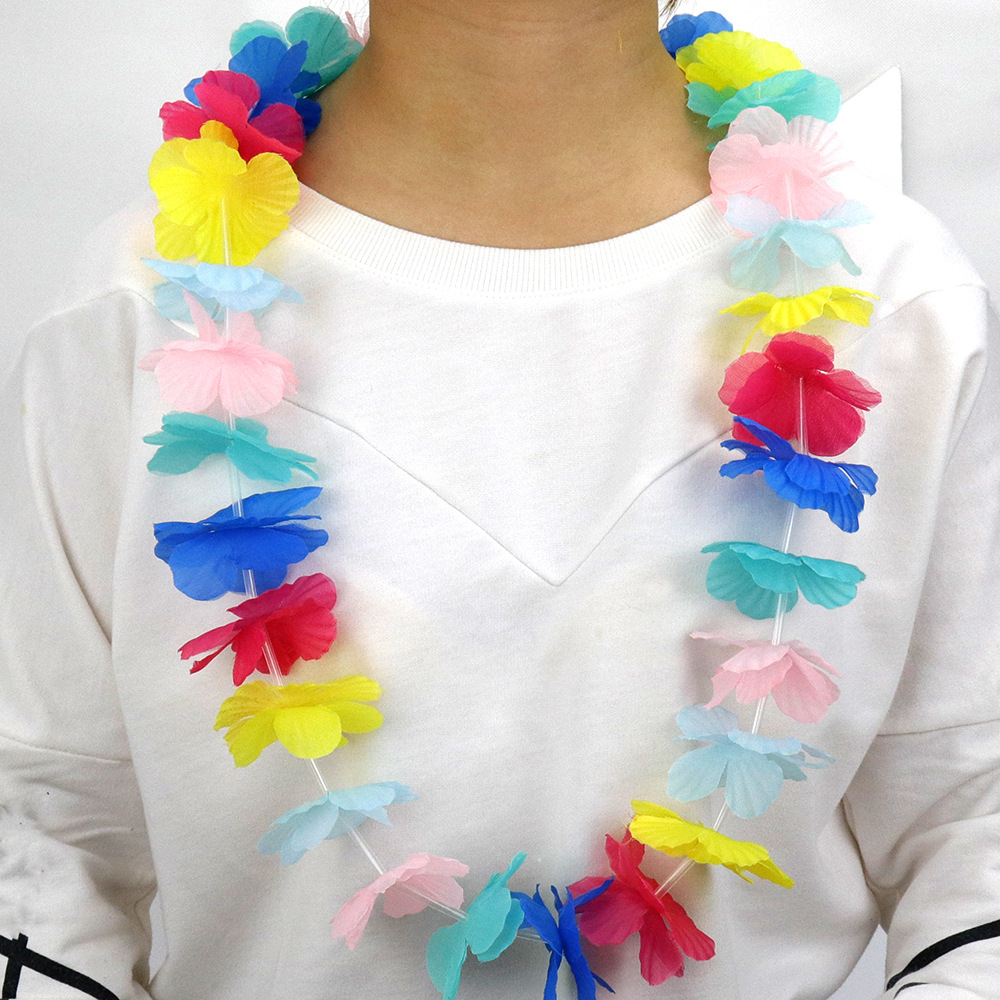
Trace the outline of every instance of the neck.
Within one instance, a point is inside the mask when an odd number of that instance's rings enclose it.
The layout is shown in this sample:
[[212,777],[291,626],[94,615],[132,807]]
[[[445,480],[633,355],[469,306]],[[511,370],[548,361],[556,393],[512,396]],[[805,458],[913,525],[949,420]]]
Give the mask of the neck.
[[371,39],[353,67],[322,93],[323,121],[297,168],[303,181],[329,197],[360,212],[402,228],[460,242],[517,247],[563,246],[609,238],[657,222],[708,194],[706,137],[685,109],[684,78],[659,41],[655,0],[371,0]]

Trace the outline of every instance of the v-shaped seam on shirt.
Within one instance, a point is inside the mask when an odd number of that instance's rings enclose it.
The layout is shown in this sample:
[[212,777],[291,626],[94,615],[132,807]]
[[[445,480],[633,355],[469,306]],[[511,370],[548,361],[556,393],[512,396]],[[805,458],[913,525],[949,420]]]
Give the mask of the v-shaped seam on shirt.
[[415,472],[403,465],[376,445],[358,430],[326,414],[293,400],[285,400],[290,404],[314,415],[340,428],[360,441],[409,479],[417,483],[488,538],[512,559],[535,577],[552,587],[557,588],[565,583],[586,563],[643,495],[663,477],[703,449],[724,437],[726,432],[720,432],[704,440],[698,440],[682,453],[676,456],[654,474],[624,505],[601,535],[564,575],[558,576],[547,574],[518,555],[497,538],[495,534]]

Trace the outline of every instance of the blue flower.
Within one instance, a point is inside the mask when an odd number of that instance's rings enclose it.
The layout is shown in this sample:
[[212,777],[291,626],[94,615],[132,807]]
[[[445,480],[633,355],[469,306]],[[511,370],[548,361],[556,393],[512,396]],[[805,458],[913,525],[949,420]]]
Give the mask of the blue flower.
[[[685,754],[672,765],[668,774],[668,794],[679,801],[688,802],[706,797],[719,787],[725,787],[725,799],[730,809],[741,818],[750,818],[763,814],[778,795],[785,780],[803,781],[807,778],[802,768],[824,768],[832,759],[824,752],[800,743],[797,739],[772,739],[741,731],[735,714],[721,707],[710,709],[697,705],[685,708],[677,716],[678,725],[686,739],[701,741],[709,745]],[[819,763],[807,762],[807,755],[819,759]]]
[[175,475],[184,474],[196,468],[206,458],[215,454],[226,454],[236,468],[250,479],[286,483],[291,480],[293,470],[302,472],[316,480],[318,474],[304,463],[316,462],[315,458],[287,449],[276,448],[267,443],[267,426],[248,418],[237,418],[233,430],[221,421],[202,414],[172,413],[163,416],[162,431],[143,437],[144,442],[160,446],[146,466],[155,474]]
[[454,1000],[460,984],[461,971],[470,949],[481,962],[494,960],[512,944],[523,919],[523,910],[507,887],[509,880],[524,862],[526,855],[520,851],[512,860],[505,872],[493,874],[484,888],[468,906],[465,919],[439,929],[429,939],[426,952],[426,965],[431,980],[445,1000]]
[[183,593],[196,600],[212,600],[227,592],[246,593],[244,572],[253,571],[259,592],[275,588],[284,581],[290,564],[297,563],[329,540],[325,530],[309,528],[296,522],[319,518],[315,515],[292,515],[323,492],[320,487],[302,487],[253,495],[242,500],[243,516],[236,516],[228,506],[199,522],[162,522],[154,525],[155,555],[170,565],[175,586]]
[[351,38],[346,26],[338,16],[327,8],[307,7],[294,13],[283,29],[271,22],[256,21],[240,26],[231,36],[230,51],[235,56],[253,38],[264,35],[291,45],[303,42],[307,43],[307,55],[303,65],[303,76],[309,76],[309,80],[298,79],[291,86],[297,96],[309,95],[338,77],[354,62],[361,50],[361,44]]
[[777,495],[801,508],[824,510],[838,527],[847,532],[856,532],[859,526],[859,514],[865,504],[864,496],[874,494],[878,477],[869,466],[825,461],[796,451],[788,441],[755,421],[737,415],[734,420],[748,429],[764,445],[756,445],[736,440],[722,441],[722,448],[742,450],[747,457],[723,464],[719,474],[731,478],[759,471],[764,472],[766,482]]
[[734,601],[741,613],[756,620],[773,617],[776,613],[779,596],[784,596],[786,612],[795,606],[799,593],[809,602],[830,609],[846,605],[856,596],[857,584],[865,579],[865,574],[852,564],[785,553],[753,542],[721,542],[705,546],[701,551],[719,553],[709,568],[706,583],[709,593],[720,600]]
[[250,76],[259,86],[261,95],[250,121],[271,105],[278,103],[292,106],[301,115],[306,134],[310,135],[319,123],[321,110],[317,102],[296,95],[300,91],[312,88],[318,81],[314,74],[304,73],[302,69],[307,57],[308,44],[302,41],[290,46],[280,39],[264,36],[259,36],[252,39],[230,59],[229,69]]
[[688,85],[688,107],[693,111],[708,118],[708,127],[713,128],[732,123],[742,111],[752,107],[769,106],[789,121],[798,116],[808,116],[831,122],[839,116],[842,92],[834,80],[804,70],[786,70],[738,90],[731,86],[718,91],[707,84],[696,81]]
[[847,252],[840,239],[828,230],[871,222],[873,217],[866,207],[855,201],[846,201],[830,209],[817,220],[799,220],[782,218],[777,209],[761,199],[740,194],[729,196],[726,219],[734,228],[752,235],[732,249],[732,281],[738,286],[762,292],[771,289],[780,278],[779,252],[783,245],[810,268],[825,268],[839,262],[851,275],[860,274],[860,269]]
[[566,903],[562,901],[555,887],[550,887],[555,900],[556,919],[549,911],[542,900],[538,887],[532,897],[520,892],[510,894],[520,903],[524,916],[524,923],[536,929],[550,953],[548,971],[543,1000],[556,1000],[558,971],[563,959],[567,960],[574,977],[578,1000],[596,1000],[596,988],[598,984],[608,991],[614,993],[610,985],[591,971],[581,946],[580,934],[576,921],[576,909],[603,894],[615,880],[610,878],[575,899],[570,891],[566,890]]
[[[319,125],[321,110],[319,103],[298,94],[315,91],[319,86],[319,77],[302,69],[307,57],[308,44],[303,41],[291,46],[281,39],[267,34],[259,34],[248,41],[242,48],[235,52],[229,63],[229,70],[251,77],[259,87],[260,96],[250,116],[251,122],[273,104],[284,104],[292,107],[300,114],[307,137]],[[203,78],[195,78],[185,88],[184,92],[190,103],[200,106],[195,89]]]
[[386,782],[365,785],[341,791],[331,791],[317,799],[287,812],[272,823],[270,830],[261,837],[258,843],[258,852],[264,855],[280,853],[282,865],[295,864],[309,850],[316,847],[324,840],[332,840],[344,835],[370,819],[386,825],[390,825],[385,806],[416,800],[417,796],[406,786],[395,782]]
[[660,31],[660,36],[671,57],[675,57],[678,50],[693,43],[705,34],[733,31],[733,24],[717,12],[709,11],[698,15],[680,14],[671,18],[664,29]]
[[144,263],[168,280],[155,288],[155,302],[160,313],[166,317],[184,322],[193,322],[189,309],[183,298],[183,289],[196,296],[214,318],[218,318],[223,308],[238,311],[250,311],[259,315],[275,301],[302,302],[301,295],[271,274],[257,267],[204,263],[193,265],[177,262],[143,258]]

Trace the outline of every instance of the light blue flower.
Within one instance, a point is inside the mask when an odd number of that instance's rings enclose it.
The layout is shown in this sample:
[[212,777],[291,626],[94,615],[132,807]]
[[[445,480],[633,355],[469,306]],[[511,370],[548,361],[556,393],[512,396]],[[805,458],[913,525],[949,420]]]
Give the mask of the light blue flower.
[[[688,802],[706,797],[719,787],[725,788],[726,804],[740,818],[750,818],[763,814],[778,795],[785,780],[803,781],[807,778],[803,768],[823,768],[833,760],[827,753],[802,744],[798,739],[773,739],[739,730],[738,716],[720,706],[710,709],[697,705],[685,708],[677,716],[678,725],[686,739],[700,741],[709,745],[685,754],[673,764],[668,774],[668,794],[679,801]],[[818,762],[808,762],[807,756],[815,758]]]
[[878,478],[870,467],[863,465],[825,461],[797,451],[785,439],[753,420],[738,416],[734,420],[749,430],[764,445],[757,445],[737,440],[722,441],[723,448],[742,450],[747,457],[724,464],[719,471],[722,476],[733,478],[758,471],[764,472],[766,482],[776,494],[802,508],[824,510],[838,527],[847,532],[856,532],[859,526],[859,514],[865,504],[865,494],[874,495]]
[[204,263],[192,265],[143,257],[144,263],[168,280],[154,289],[157,308],[165,317],[183,322],[193,322],[190,311],[182,296],[184,290],[194,294],[214,319],[219,318],[223,309],[254,312],[257,316],[277,300],[297,303],[302,301],[302,296],[295,290],[285,285],[275,276],[257,267]]
[[732,249],[732,280],[737,286],[761,292],[768,291],[776,285],[781,276],[779,253],[783,245],[806,265],[813,268],[824,268],[839,263],[852,275],[860,274],[860,269],[847,252],[839,238],[828,230],[836,228],[855,226],[869,222],[874,218],[865,206],[855,201],[846,201],[828,210],[821,218],[814,220],[783,219],[776,208],[761,199],[740,194],[729,196],[726,220],[736,229],[752,235]]
[[737,608],[746,616],[758,621],[775,616],[779,596],[784,596],[786,612],[794,607],[800,593],[809,602],[830,609],[846,605],[856,596],[858,583],[865,579],[865,574],[852,564],[785,553],[753,542],[721,542],[703,547],[702,552],[718,554],[708,569],[706,585],[710,594],[720,600],[735,601]]
[[287,812],[273,822],[270,829],[258,841],[258,851],[265,856],[280,853],[282,865],[295,864],[307,851],[316,847],[323,841],[341,837],[370,819],[390,826],[385,806],[416,800],[417,796],[407,786],[393,782],[384,782],[365,785],[350,789],[329,792],[317,799]]

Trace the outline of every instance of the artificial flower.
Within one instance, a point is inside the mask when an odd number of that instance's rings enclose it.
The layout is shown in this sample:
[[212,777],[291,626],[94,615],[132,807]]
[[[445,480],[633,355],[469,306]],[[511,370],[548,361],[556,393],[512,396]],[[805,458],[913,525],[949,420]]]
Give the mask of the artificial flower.
[[289,567],[328,541],[327,532],[297,523],[304,520],[318,519],[318,515],[299,515],[294,513],[314,500],[323,491],[318,487],[302,487],[253,495],[241,500],[242,514],[235,514],[231,505],[222,508],[210,517],[198,522],[161,522],[154,525],[155,555],[170,566],[175,587],[194,600],[212,600],[228,592],[246,593],[246,573],[252,573],[260,591],[276,589],[284,580]]
[[845,200],[845,196],[832,187],[826,179],[828,175],[849,165],[840,155],[839,142],[832,128],[820,119],[800,116],[787,123],[783,116],[770,107],[757,107],[744,110],[730,126],[726,138],[717,144],[710,157],[709,168],[714,204],[725,215],[729,197],[739,194],[760,198],[778,210],[783,218],[816,219]]
[[[283,41],[269,36],[260,36],[252,39],[230,58],[229,69],[250,76],[260,86],[261,96],[258,107],[267,110],[276,105],[285,105],[293,109],[301,119],[305,135],[309,136],[318,125],[321,118],[321,107],[316,101],[298,95],[315,92],[319,84],[319,76],[302,68],[308,55],[306,42],[299,42],[290,46]],[[196,89],[198,82],[192,81],[191,89]]]
[[291,865],[301,859],[307,851],[316,847],[325,840],[331,840],[343,836],[370,820],[390,826],[385,806],[416,800],[417,796],[407,786],[394,782],[381,782],[338,791],[330,791],[313,801],[286,812],[272,823],[270,830],[259,839],[258,850],[263,856],[280,853],[282,865]]
[[795,882],[772,861],[766,848],[753,842],[737,841],[699,823],[687,821],[671,810],[647,801],[633,800],[632,806],[635,815],[628,829],[636,840],[668,855],[676,857],[686,857],[697,863],[722,865],[748,881],[752,881],[746,872],[786,888],[791,888]]
[[234,134],[241,157],[246,161],[263,152],[273,152],[292,163],[302,154],[305,144],[305,130],[300,116],[294,108],[280,103],[272,104],[254,116],[254,111],[260,100],[260,89],[254,80],[245,74],[228,71],[211,71],[193,86],[196,103],[179,101],[165,103],[160,110],[164,140],[179,138],[198,139],[202,126],[209,121],[220,122]]
[[786,612],[794,608],[800,591],[808,602],[830,609],[846,605],[856,596],[857,584],[865,579],[865,574],[852,564],[785,553],[753,542],[721,542],[706,546],[701,551],[718,553],[708,570],[706,585],[710,594],[720,600],[734,601],[741,613],[755,620],[770,618],[776,614],[779,599],[783,599]]
[[[728,366],[719,397],[734,415],[755,421],[784,438],[801,437],[799,426],[800,408],[804,415],[809,452],[821,456],[837,456],[853,445],[864,431],[865,421],[859,410],[868,410],[881,403],[881,395],[867,382],[850,371],[834,368],[834,349],[824,338],[795,332],[776,335],[761,353],[753,352],[744,354]],[[754,443],[758,440],[746,426],[736,423],[733,435],[739,440]]]
[[468,866],[458,861],[426,854],[416,854],[401,865],[384,873],[368,886],[360,890],[340,909],[331,922],[333,939],[343,937],[348,948],[353,950],[360,941],[379,895],[383,895],[383,909],[388,916],[398,918],[420,912],[433,902],[452,907],[461,907],[465,892],[455,879],[468,874]]
[[204,415],[188,413],[169,413],[162,418],[162,431],[143,437],[143,442],[160,446],[147,464],[148,470],[156,474],[173,475],[184,474],[196,468],[210,455],[225,454],[237,469],[249,478],[287,484],[291,480],[293,471],[299,471],[316,480],[318,474],[305,463],[315,462],[316,458],[288,449],[277,448],[267,443],[268,432],[265,425],[247,418],[237,418],[232,428],[220,421]]
[[194,319],[183,297],[183,291],[190,291],[213,319],[219,319],[223,309],[259,314],[277,300],[300,304],[302,296],[295,290],[285,285],[275,276],[257,267],[202,263],[193,265],[144,257],[142,262],[168,280],[154,289],[156,306],[159,312],[167,318],[193,323]]
[[157,252],[172,261],[194,255],[202,262],[247,265],[265,246],[289,225],[287,213],[298,201],[299,189],[297,178],[286,160],[275,153],[260,153],[248,163],[240,156],[233,132],[221,123],[210,121],[201,126],[199,139],[176,138],[164,143],[153,156],[149,170],[149,182],[159,200],[160,211],[154,220]]
[[841,92],[834,80],[805,70],[793,70],[777,74],[738,90],[731,88],[719,91],[703,83],[696,82],[688,84],[688,108],[708,119],[707,126],[712,129],[729,124],[748,108],[767,106],[772,108],[789,121],[802,115],[831,122],[838,117],[841,105]]
[[596,1000],[596,985],[600,985],[609,992],[614,992],[610,985],[592,971],[581,947],[580,933],[576,920],[576,909],[600,897],[612,884],[613,879],[607,879],[577,897],[568,889],[565,904],[554,885],[550,888],[555,901],[556,917],[552,915],[541,898],[538,885],[532,897],[518,891],[511,894],[520,904],[524,914],[524,923],[535,928],[550,954],[543,1000],[557,1000],[558,969],[565,957],[575,981],[577,1000]]
[[[709,745],[688,752],[674,762],[668,773],[668,794],[678,801],[689,802],[704,798],[720,787],[725,788],[725,801],[734,814],[745,819],[762,815],[779,793],[785,780],[805,781],[804,767],[824,767],[831,757],[792,738],[773,739],[739,730],[738,716],[724,708],[695,705],[685,708],[677,716],[678,725],[685,738],[702,742]],[[807,755],[818,759],[820,763],[807,762]]]
[[277,740],[294,756],[305,759],[321,758],[348,742],[343,733],[368,733],[382,726],[383,718],[378,710],[364,703],[378,699],[382,695],[379,685],[368,677],[356,675],[323,684],[308,683],[280,686],[257,680],[245,684],[223,702],[216,719],[215,729],[228,728],[225,738],[237,767],[245,766],[257,759],[263,750]]
[[368,42],[370,34],[370,17],[366,17],[362,25],[358,25],[355,21],[353,14],[349,11],[345,11],[343,16],[347,29],[349,38],[354,41],[363,46]]
[[[580,933],[596,946],[619,945],[636,932],[640,938],[639,958],[641,975],[652,985],[658,985],[670,978],[684,975],[684,955],[699,961],[709,960],[715,953],[714,941],[697,928],[682,906],[667,892],[660,893],[656,882],[644,874],[639,868],[646,847],[627,833],[621,842],[607,834],[605,844],[607,856],[615,879],[604,894],[578,907]],[[604,880],[599,875],[579,880],[568,888],[578,896],[601,884]]]
[[763,315],[744,345],[745,351],[754,332],[760,330],[765,336],[770,337],[799,330],[814,319],[825,317],[867,327],[873,310],[873,303],[866,300],[879,298],[872,293],[841,286],[825,286],[806,294],[780,297],[767,293],[759,293],[719,312],[742,316]]
[[874,495],[878,478],[871,468],[861,464],[829,462],[795,450],[786,439],[774,433],[761,424],[738,415],[734,422],[749,431],[764,444],[759,445],[736,440],[722,441],[722,448],[743,450],[745,457],[724,464],[720,469],[720,475],[731,478],[763,470],[767,485],[780,497],[804,509],[824,510],[836,526],[849,533],[859,529],[859,515],[865,504],[865,495]]
[[[274,23],[257,21],[242,25],[232,34],[229,51],[235,58],[254,37],[265,35],[293,46],[306,42],[306,56],[302,65],[302,76],[288,84],[296,95],[308,94],[320,89],[338,77],[354,62],[362,47],[362,39],[353,37],[351,31],[352,26],[356,29],[353,19],[348,13],[349,24],[345,25],[331,10],[320,7],[308,7],[294,13],[283,29]],[[315,78],[306,82],[306,76]]]
[[784,246],[808,267],[825,268],[838,263],[852,275],[860,274],[860,269],[847,252],[840,239],[829,230],[868,223],[872,217],[867,208],[855,201],[845,201],[828,210],[818,220],[783,219],[777,209],[758,198],[734,193],[728,200],[726,219],[734,228],[751,235],[732,250],[732,280],[735,285],[759,291],[767,291],[780,280],[779,252]]
[[664,29],[660,31],[660,36],[666,49],[672,57],[676,58],[678,50],[692,44],[703,35],[733,30],[733,24],[719,13],[713,11],[709,11],[698,15],[680,14],[671,17]]
[[218,399],[228,411],[238,417],[254,416],[274,408],[284,397],[296,393],[297,381],[291,363],[281,355],[260,345],[261,336],[250,313],[229,313],[223,332],[191,293],[185,291],[184,296],[195,323],[199,339],[170,341],[160,349],[149,352],[139,363],[140,369],[155,372],[161,394],[168,404],[182,410],[198,412],[207,409]]
[[325,574],[314,574],[265,592],[228,610],[237,617],[237,621],[210,631],[184,644],[179,651],[183,660],[214,649],[211,655],[196,661],[190,672],[200,671],[226,648],[231,646],[234,652],[233,683],[239,687],[255,670],[267,674],[269,670],[264,648],[269,644],[278,668],[285,676],[298,660],[316,660],[328,652],[337,635],[337,623],[332,611],[337,597],[334,583]]
[[759,38],[747,32],[730,30],[703,35],[677,53],[676,60],[690,82],[704,84],[717,91],[733,90],[737,91],[782,72],[802,70],[802,64],[792,51],[780,44]]
[[740,651],[723,663],[712,679],[714,693],[706,708],[715,708],[732,691],[739,702],[749,705],[771,694],[779,711],[797,721],[808,723],[821,721],[830,706],[839,696],[839,689],[827,674],[840,676],[833,666],[817,653],[796,640],[777,644],[764,640],[744,640],[718,633],[694,632],[692,638],[721,642],[740,647]]
[[520,903],[513,898],[507,886],[510,879],[523,863],[527,855],[520,851],[512,860],[505,872],[493,874],[484,888],[468,907],[465,919],[438,929],[429,940],[426,952],[426,966],[432,982],[445,1000],[454,1000],[459,989],[461,974],[469,949],[482,962],[491,961],[504,952],[513,942],[525,916]]

